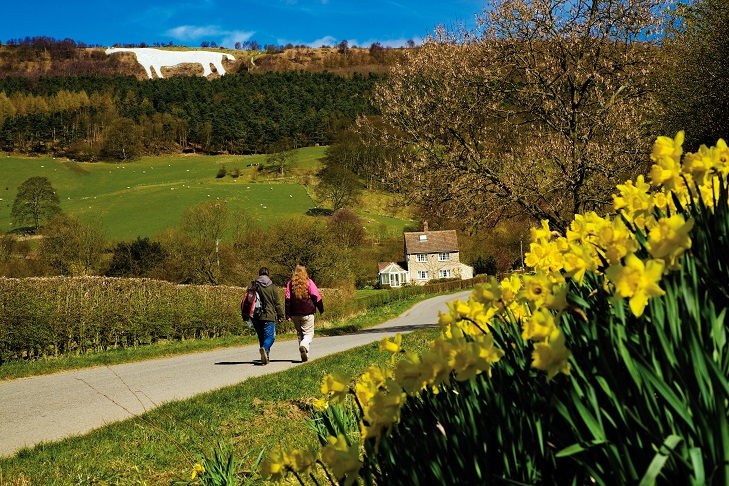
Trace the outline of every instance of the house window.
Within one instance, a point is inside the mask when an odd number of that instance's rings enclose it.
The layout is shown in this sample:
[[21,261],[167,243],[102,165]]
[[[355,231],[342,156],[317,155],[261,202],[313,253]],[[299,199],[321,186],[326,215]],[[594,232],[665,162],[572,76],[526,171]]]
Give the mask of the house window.
[[450,253],[444,252],[440,253],[439,254],[439,261],[449,261],[450,259]]
[[416,261],[419,262],[427,262],[428,260],[428,255],[423,253],[416,255]]
[[426,280],[429,279],[429,276],[427,271],[419,270],[418,273],[418,279],[422,280]]
[[447,270],[439,270],[439,278],[450,278],[451,276],[451,270],[449,269],[445,269]]

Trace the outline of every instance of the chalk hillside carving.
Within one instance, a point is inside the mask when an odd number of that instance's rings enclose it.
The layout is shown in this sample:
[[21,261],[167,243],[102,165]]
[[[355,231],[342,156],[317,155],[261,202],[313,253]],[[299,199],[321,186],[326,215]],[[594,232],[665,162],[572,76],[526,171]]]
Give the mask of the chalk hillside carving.
[[152,70],[153,68],[159,78],[163,78],[161,67],[172,67],[182,64],[201,64],[204,71],[203,76],[206,77],[212,73],[210,66],[212,64],[221,76],[227,74],[222,64],[223,58],[234,61],[235,57],[230,54],[210,51],[199,51],[195,50],[185,51],[176,51],[147,48],[121,48],[111,47],[104,52],[109,55],[119,52],[130,52],[135,54],[137,60],[144,68],[149,78],[153,79]]

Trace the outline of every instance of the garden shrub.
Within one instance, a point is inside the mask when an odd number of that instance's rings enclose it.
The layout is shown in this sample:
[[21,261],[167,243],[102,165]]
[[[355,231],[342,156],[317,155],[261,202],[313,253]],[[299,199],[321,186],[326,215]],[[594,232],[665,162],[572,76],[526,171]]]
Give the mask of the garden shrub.
[[[277,481],[293,473],[301,482],[312,469],[323,466],[338,482],[374,484],[472,483],[569,484],[727,484],[729,480],[729,352],[725,317],[729,304],[729,188],[729,149],[722,139],[713,148],[702,146],[697,153],[682,155],[682,132],[674,138],[658,137],[651,155],[653,163],[647,182],[643,175],[616,188],[613,216],[600,216],[593,212],[576,216],[565,235],[555,236],[546,222],[532,230],[532,243],[525,259],[532,273],[479,284],[467,301],[454,300],[440,317],[442,333],[420,357],[401,348],[401,338],[383,339],[381,349],[393,353],[392,367],[371,367],[353,382],[334,371],[321,382],[324,399],[316,400],[317,420],[327,422],[327,443],[320,451],[274,449],[262,465],[263,475]],[[328,410],[353,399],[358,405],[349,411],[360,423],[360,437],[351,437]]]

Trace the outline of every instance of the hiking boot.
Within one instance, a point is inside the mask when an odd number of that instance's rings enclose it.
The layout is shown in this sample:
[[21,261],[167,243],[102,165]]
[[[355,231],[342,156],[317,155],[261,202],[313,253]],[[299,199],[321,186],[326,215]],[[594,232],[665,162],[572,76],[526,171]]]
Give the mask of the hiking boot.
[[265,365],[269,363],[269,358],[268,354],[265,349],[266,348],[261,347],[260,350],[261,361],[263,365]]
[[308,361],[308,354],[306,349],[304,346],[300,346],[299,349],[302,363]]

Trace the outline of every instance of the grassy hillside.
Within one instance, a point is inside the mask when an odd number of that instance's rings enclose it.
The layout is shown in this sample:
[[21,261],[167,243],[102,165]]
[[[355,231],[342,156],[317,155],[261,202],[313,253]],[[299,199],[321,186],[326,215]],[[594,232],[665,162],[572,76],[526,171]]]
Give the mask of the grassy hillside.
[[[62,210],[88,222],[99,222],[106,236],[113,239],[131,240],[139,236],[153,237],[166,228],[177,226],[185,209],[211,199],[227,201],[230,215],[243,211],[264,227],[285,219],[305,214],[316,205],[303,182],[312,180],[312,174],[318,167],[318,160],[324,153],[325,147],[309,147],[297,151],[297,157],[283,177],[250,164],[265,164],[265,156],[194,156],[146,157],[134,162],[116,163],[76,163],[64,159],[0,157],[0,231],[12,231],[11,209],[19,184],[33,176],[47,176],[59,196]],[[375,231],[401,232],[405,222],[401,220],[363,211],[368,229]],[[223,165],[229,171],[240,169],[240,177],[215,178]]]
[[[109,57],[105,52],[106,47],[89,47],[69,41],[52,41],[48,38],[36,38],[31,43],[19,45],[0,45],[0,77],[9,75],[27,77],[81,75],[110,76],[133,75],[140,79],[147,79],[147,74],[132,53],[118,53]],[[233,55],[236,61],[225,60],[223,64],[227,73],[299,70],[313,72],[328,71],[343,75],[350,75],[355,72],[362,73],[384,73],[395,63],[402,59],[408,49],[402,48],[378,48],[371,51],[370,46],[353,47],[342,50],[335,47],[290,47],[277,50],[257,51],[223,48],[211,48],[205,49]],[[202,66],[195,64],[186,64],[163,69],[163,76],[201,76],[203,72]],[[174,46],[156,47],[167,50],[201,50],[194,47]],[[215,72],[211,77],[220,76]]]

